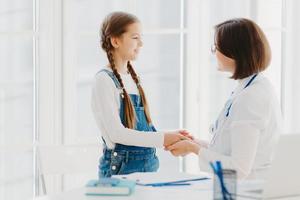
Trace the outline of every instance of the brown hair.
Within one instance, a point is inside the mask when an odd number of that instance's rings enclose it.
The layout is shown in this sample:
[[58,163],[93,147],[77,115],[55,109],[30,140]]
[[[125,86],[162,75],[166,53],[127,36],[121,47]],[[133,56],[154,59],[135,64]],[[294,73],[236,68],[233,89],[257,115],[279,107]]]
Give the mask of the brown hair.
[[225,21],[215,26],[215,43],[217,50],[226,56],[235,60],[236,67],[234,73],[231,78],[235,79],[241,79],[247,77],[251,75],[265,70],[268,66],[270,62],[271,58],[271,52],[270,47],[265,35],[259,26],[254,22],[248,19],[242,18],[238,18]]
[[[124,107],[125,117],[124,115],[125,122],[125,126],[128,128],[134,129],[136,124],[136,120],[135,111],[130,98],[124,86],[122,79],[115,66],[113,54],[114,48],[111,43],[111,37],[119,37],[125,32],[128,25],[139,22],[136,16],[128,13],[122,12],[113,12],[106,17],[102,24],[100,35],[101,35],[101,45],[102,49],[106,52],[108,60],[109,60],[110,66],[114,74],[118,80],[121,86],[123,94],[124,103]],[[139,78],[135,72],[130,62],[128,60],[127,67],[128,71],[136,84],[143,104],[146,118],[147,121],[150,125],[151,121],[150,114],[147,101],[142,87],[140,83]]]

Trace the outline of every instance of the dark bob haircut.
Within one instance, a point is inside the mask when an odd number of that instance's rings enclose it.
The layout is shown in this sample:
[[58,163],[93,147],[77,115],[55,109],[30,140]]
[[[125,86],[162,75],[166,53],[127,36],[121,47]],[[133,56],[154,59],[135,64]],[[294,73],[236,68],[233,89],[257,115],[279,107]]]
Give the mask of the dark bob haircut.
[[234,73],[231,78],[235,79],[242,79],[251,75],[265,70],[268,66],[270,62],[271,58],[271,52],[270,47],[265,35],[259,26],[254,22],[248,19],[242,18],[236,18],[221,23],[215,26],[215,43],[217,50],[226,56],[230,58],[235,60],[236,67]]

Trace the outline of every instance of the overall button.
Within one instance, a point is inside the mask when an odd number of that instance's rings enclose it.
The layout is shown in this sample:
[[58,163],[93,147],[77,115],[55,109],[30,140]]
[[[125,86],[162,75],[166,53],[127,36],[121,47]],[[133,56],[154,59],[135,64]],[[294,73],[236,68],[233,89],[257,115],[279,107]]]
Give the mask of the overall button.
[[119,153],[115,152],[112,154],[116,157],[118,154]]
[[112,170],[116,170],[116,166],[112,166]]

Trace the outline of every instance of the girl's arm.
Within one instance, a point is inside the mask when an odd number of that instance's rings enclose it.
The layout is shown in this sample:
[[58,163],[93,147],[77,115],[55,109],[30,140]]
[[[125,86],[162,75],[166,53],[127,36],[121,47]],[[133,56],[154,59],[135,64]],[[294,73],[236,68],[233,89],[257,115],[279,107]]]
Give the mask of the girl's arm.
[[131,129],[125,128],[122,123],[119,114],[119,103],[118,105],[119,97],[119,93],[110,77],[103,73],[97,74],[92,93],[92,108],[97,125],[99,128],[104,139],[108,142],[107,139],[113,143],[117,143],[121,144],[134,146],[153,147],[161,147],[169,145],[181,139],[186,138],[177,132],[162,133],[164,132],[149,132],[139,131]]

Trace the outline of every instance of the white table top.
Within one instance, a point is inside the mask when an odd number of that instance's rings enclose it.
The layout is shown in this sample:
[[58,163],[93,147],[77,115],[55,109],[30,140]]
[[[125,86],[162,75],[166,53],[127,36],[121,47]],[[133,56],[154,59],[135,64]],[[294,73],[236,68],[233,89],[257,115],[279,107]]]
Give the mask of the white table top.
[[[191,185],[185,186],[173,186],[155,187],[151,187],[141,186],[137,185],[134,192],[129,196],[89,196],[85,195],[85,188],[83,187],[63,192],[59,194],[53,195],[42,196],[34,198],[34,200],[94,200],[98,199],[113,200],[117,199],[128,200],[165,200],[169,199],[174,200],[180,200],[184,199],[189,200],[200,200],[213,199],[213,182],[211,178],[209,180],[193,182]],[[176,180],[185,179],[191,175],[180,173],[170,175],[166,175],[158,173],[154,174],[145,174],[129,175],[135,180],[136,176],[145,181],[157,181],[157,179],[165,181],[170,180]],[[257,182],[248,182],[240,183],[239,181],[238,188],[240,191],[238,191],[238,195],[245,187],[248,189],[253,186],[257,185]],[[300,196],[294,197],[284,198],[284,200],[300,200]],[[240,200],[245,199],[245,198],[238,197],[237,199]]]
[[111,200],[119,199],[126,200],[163,200],[170,199],[174,200],[178,199],[179,200],[186,199],[191,200],[208,199],[212,199],[212,190],[203,190],[189,189],[185,187],[174,186],[172,187],[148,187],[136,186],[135,192],[129,196],[86,196],[84,193],[86,188],[80,188],[61,193],[61,194],[51,196],[42,196],[34,199],[37,200],[71,200],[69,199],[76,200],[102,200],[100,199]]
[[[118,199],[127,200],[169,200],[167,199],[176,200],[184,200],[182,199],[191,200],[209,200],[213,199],[213,194],[212,190],[200,190],[190,189],[182,187],[170,188],[165,187],[165,188],[160,187],[158,188],[137,186],[135,191],[132,195],[128,196],[86,196],[84,193],[86,188],[80,188],[61,193],[57,195],[43,196],[35,198],[34,200],[103,200],[114,200]],[[286,197],[281,200],[299,200],[300,196],[295,197]],[[238,197],[237,200],[245,200],[250,198],[244,198]]]

